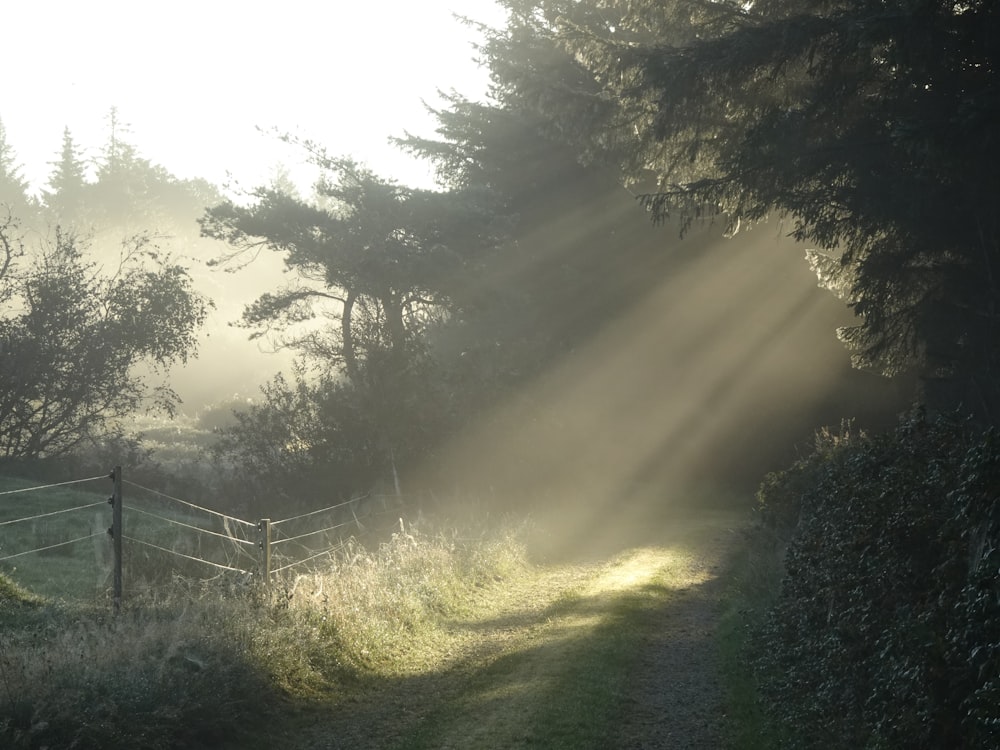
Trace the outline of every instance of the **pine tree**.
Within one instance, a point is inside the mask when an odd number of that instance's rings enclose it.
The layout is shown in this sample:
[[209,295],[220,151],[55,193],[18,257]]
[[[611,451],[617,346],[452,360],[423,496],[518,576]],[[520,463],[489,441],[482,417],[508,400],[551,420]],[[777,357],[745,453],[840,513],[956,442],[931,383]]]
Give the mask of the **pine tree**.
[[115,107],[108,114],[108,138],[96,162],[96,181],[88,187],[89,202],[88,211],[102,228],[114,227],[128,234],[140,230],[152,230],[190,239],[198,236],[197,218],[208,204],[218,199],[216,188],[203,180],[180,180],[163,167],[142,156],[138,148],[128,140],[130,129],[121,120]]
[[84,161],[68,127],[64,128],[62,147],[59,160],[49,163],[54,167],[47,183],[47,189],[42,190],[42,199],[45,207],[56,224],[66,226],[73,224],[80,216],[86,201],[85,193],[87,185]]
[[17,217],[24,223],[29,223],[34,213],[34,202],[30,196],[28,183],[24,178],[12,146],[7,139],[6,127],[0,119],[0,207],[5,212]]
[[992,2],[870,0],[815,3],[804,0],[722,1],[710,0],[503,0],[511,18],[507,28],[493,32],[483,51],[494,75],[494,93],[504,106],[538,112],[583,161],[602,161],[618,168],[624,181],[641,186],[646,206],[656,218],[680,215],[687,222],[721,214],[734,232],[776,214],[790,218],[795,237],[834,257],[841,270],[824,261],[821,269],[859,317],[859,323],[840,332],[858,367],[892,375],[915,371],[924,380],[927,403],[944,409],[961,408],[1000,420],[1000,181],[1000,144],[995,135],[1000,102],[1000,6]]

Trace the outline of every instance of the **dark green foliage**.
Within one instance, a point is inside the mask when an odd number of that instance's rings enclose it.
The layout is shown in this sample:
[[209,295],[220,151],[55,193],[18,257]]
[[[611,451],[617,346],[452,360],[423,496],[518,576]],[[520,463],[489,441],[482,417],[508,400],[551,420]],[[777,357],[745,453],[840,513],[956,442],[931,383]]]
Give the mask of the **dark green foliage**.
[[15,220],[0,221],[0,300],[12,302],[0,324],[0,457],[17,459],[64,455],[105,435],[123,435],[123,421],[142,408],[159,408],[170,413],[179,399],[165,383],[149,383],[137,369],[143,366],[151,376],[165,375],[172,365],[185,362],[196,345],[196,331],[206,317],[208,304],[193,288],[185,268],[161,256],[146,238],[138,237],[124,247],[116,268],[108,272],[87,258],[75,236],[57,231],[54,243],[32,252],[24,249]]
[[293,283],[262,295],[244,309],[243,322],[257,336],[270,335],[300,355],[316,381],[307,385],[303,370],[293,388],[280,378],[265,389],[265,404],[249,411],[229,433],[246,437],[229,439],[222,447],[226,457],[262,479],[292,474],[297,486],[303,478],[339,492],[344,486],[364,488],[376,477],[395,480],[404,462],[452,410],[428,342],[430,334],[453,316],[468,316],[479,300],[467,290],[482,271],[484,257],[496,245],[492,214],[473,189],[444,193],[407,188],[378,176],[352,159],[331,157],[313,143],[303,145],[322,174],[313,199],[306,201],[275,186],[254,190],[250,206],[227,202],[209,210],[201,223],[204,235],[229,242],[234,251],[220,262],[245,262],[265,248],[281,255]]
[[483,52],[494,75],[495,94],[504,106],[538,112],[551,132],[573,146],[581,159],[615,165],[626,182],[651,187],[642,200],[656,218],[679,214],[685,222],[723,214],[732,229],[779,214],[790,217],[794,236],[829,251],[820,279],[839,292],[862,320],[839,331],[857,366],[891,375],[916,371],[926,380],[926,400],[947,410],[960,407],[994,420],[1000,412],[1000,394],[995,376],[998,233],[997,61],[1000,20],[997,3],[890,0],[849,2],[670,0],[502,0],[511,13],[507,27],[491,34]]
[[262,402],[233,411],[235,424],[219,428],[213,451],[229,494],[242,497],[247,506],[246,513],[272,514],[277,507],[284,516],[315,498],[342,498],[368,491],[377,479],[391,476],[392,468],[385,453],[380,450],[379,434],[370,414],[362,408],[362,397],[348,384],[327,377],[309,383],[300,370],[291,383],[281,374],[262,388]]
[[919,413],[903,420],[895,431],[875,438],[861,436],[825,446],[782,476],[771,476],[760,490],[766,522],[789,528],[796,504],[801,515],[786,553],[786,580],[761,642],[759,664],[775,720],[797,730],[796,748],[994,747],[1000,740],[1000,585],[996,547],[1000,542],[1000,438],[994,430],[980,435],[958,419],[927,420]]
[[851,425],[845,422],[841,427],[840,434],[834,435],[828,428],[822,428],[817,433],[813,452],[798,460],[787,470],[768,473],[764,478],[757,492],[758,512],[763,523],[781,535],[789,535],[801,519],[803,498],[814,489],[817,472],[821,472],[823,466],[837,460],[837,454],[846,448],[851,439]]
[[[264,249],[279,253],[295,282],[279,290],[262,295],[244,310],[243,323],[258,336],[272,331],[283,333],[282,343],[323,364],[326,371],[338,368],[358,387],[375,372],[372,361],[386,355],[387,365],[398,368],[406,363],[408,345],[447,310],[452,298],[476,269],[477,257],[493,245],[489,214],[469,196],[410,189],[378,176],[351,159],[330,157],[316,145],[304,144],[323,175],[311,202],[269,186],[253,191],[249,207],[228,201],[209,210],[201,222],[204,235],[228,242],[235,250],[221,263],[245,262]],[[301,323],[316,323],[303,334]]]

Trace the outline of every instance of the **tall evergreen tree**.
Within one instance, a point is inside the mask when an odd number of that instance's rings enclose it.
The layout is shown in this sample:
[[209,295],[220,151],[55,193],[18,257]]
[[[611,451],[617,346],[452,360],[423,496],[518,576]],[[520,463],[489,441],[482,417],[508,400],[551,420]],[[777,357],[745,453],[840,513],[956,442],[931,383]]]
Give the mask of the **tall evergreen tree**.
[[841,291],[861,321],[839,332],[859,366],[891,375],[915,370],[924,380],[926,400],[942,408],[962,407],[990,418],[1000,418],[1000,283],[1000,145],[995,136],[999,100],[1000,7],[994,2],[871,0],[815,3],[804,0],[725,1],[503,0],[510,13],[508,27],[493,33],[484,51],[494,73],[495,95],[505,104],[541,112],[552,131],[574,146],[583,159],[605,160],[620,169],[625,180],[646,189],[645,203],[657,219],[676,213],[688,220],[721,212],[734,230],[778,213],[792,218],[795,237],[818,246],[813,260],[822,281]]
[[92,198],[90,210],[98,224],[117,227],[130,233],[156,224],[155,217],[156,212],[155,202],[150,200],[151,186],[156,177],[153,165],[139,155],[137,148],[127,139],[130,130],[127,124],[121,122],[117,108],[112,107],[107,116],[108,136],[95,165],[96,179],[91,191]]
[[86,203],[87,195],[86,165],[68,127],[64,128],[62,146],[58,160],[51,163],[53,169],[47,183],[47,188],[42,190],[42,199],[45,207],[56,224],[69,227],[78,220]]
[[30,221],[34,212],[34,202],[30,195],[30,188],[22,173],[22,168],[17,162],[16,153],[7,138],[6,128],[0,119],[0,204],[8,215],[12,215],[26,223]]
[[[512,239],[490,256],[481,276],[473,280],[466,294],[477,303],[490,339],[531,345],[521,349],[532,361],[520,361],[515,367],[525,372],[572,348],[641,293],[642,281],[655,281],[652,274],[635,274],[637,266],[650,269],[663,260],[661,239],[642,225],[642,210],[630,202],[612,170],[580,164],[577,151],[555,137],[548,123],[532,110],[473,102],[455,94],[448,99],[449,108],[433,112],[439,121],[436,138],[397,138],[397,143],[414,154],[433,161],[444,185],[484,194]],[[505,349],[506,365],[513,365],[509,350]]]
[[219,201],[218,189],[201,179],[183,180],[176,177],[163,167],[148,160],[130,140],[130,127],[122,121],[117,108],[112,108],[107,116],[108,130],[107,139],[95,162],[95,181],[87,186],[86,215],[100,229],[128,235],[145,230],[180,238],[189,243],[196,241],[199,235],[197,221],[206,207]]

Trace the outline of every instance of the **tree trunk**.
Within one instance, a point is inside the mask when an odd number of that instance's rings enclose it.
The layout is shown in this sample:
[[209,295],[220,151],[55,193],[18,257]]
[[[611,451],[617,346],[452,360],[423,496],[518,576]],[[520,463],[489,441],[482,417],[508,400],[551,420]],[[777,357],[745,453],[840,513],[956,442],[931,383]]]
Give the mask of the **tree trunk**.
[[383,308],[386,319],[386,326],[388,331],[391,349],[391,361],[394,367],[402,364],[404,354],[406,337],[401,304],[399,300],[399,294],[387,290],[382,299]]
[[349,290],[345,299],[341,319],[343,357],[348,379],[356,386],[361,386],[359,375],[352,329],[352,319],[353,309],[358,295],[354,290]]

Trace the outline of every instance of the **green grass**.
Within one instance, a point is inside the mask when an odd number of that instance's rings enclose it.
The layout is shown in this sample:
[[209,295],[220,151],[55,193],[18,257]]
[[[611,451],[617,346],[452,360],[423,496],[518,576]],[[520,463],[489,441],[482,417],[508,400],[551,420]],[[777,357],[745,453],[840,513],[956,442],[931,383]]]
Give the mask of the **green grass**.
[[[393,714],[373,718],[398,724],[399,734],[386,747],[439,747],[441,738],[481,726],[488,747],[519,746],[578,748],[613,746],[630,674],[673,591],[688,584],[670,578],[672,561],[698,554],[698,542],[673,547],[668,555],[638,550],[597,567],[583,566],[541,570],[528,563],[523,526],[420,533],[402,524],[383,544],[369,550],[355,543],[314,571],[282,577],[269,590],[185,578],[126,597],[122,615],[113,617],[106,602],[74,603],[36,597],[0,576],[0,746],[13,747],[205,747],[256,749],[273,746],[289,733],[301,734],[334,713],[368,710],[366,696],[396,691],[404,706],[418,700],[426,712],[417,723]],[[720,645],[726,658],[735,748],[769,748],[745,660],[750,622],[765,605],[775,577],[758,543],[750,539],[740,558],[723,573],[730,581]],[[476,657],[479,628],[488,628],[498,653]],[[537,605],[523,599],[538,594]]]
[[[441,691],[440,698],[420,712],[422,719],[407,726],[396,740],[383,746],[406,750],[458,746],[485,748],[537,747],[556,750],[629,746],[657,730],[648,723],[633,724],[631,714],[644,693],[636,693],[632,678],[645,667],[651,645],[673,635],[662,633],[676,599],[696,584],[687,563],[699,557],[702,541],[721,527],[713,524],[709,529],[675,530],[675,537],[665,547],[641,547],[622,554],[599,566],[568,565],[575,572],[568,579],[553,568],[537,568],[529,579],[517,582],[518,600],[502,603],[457,624],[458,631],[488,632],[495,648],[463,667],[440,672],[427,685]],[[661,721],[671,723],[669,712]]]
[[[36,519],[0,525],[0,557],[18,555],[0,562],[0,571],[25,589],[47,597],[86,601],[109,596],[113,559],[111,535],[106,534],[112,523],[112,507],[106,502],[113,491],[110,480],[99,479],[92,482],[0,496],[0,523],[42,515]],[[168,582],[175,576],[202,578],[216,577],[221,569],[189,560],[174,552],[249,571],[257,565],[257,548],[190,528],[204,528],[219,534],[229,533],[217,516],[207,515],[126,486],[123,522],[126,536],[146,544],[125,540],[123,553],[126,593]],[[34,487],[41,483],[11,478],[0,478],[0,492]],[[255,536],[255,531],[233,526],[235,533]],[[90,535],[94,536],[69,544],[63,543]],[[74,508],[81,509],[45,515]]]
[[538,703],[545,707],[547,720],[535,725],[532,741],[537,747],[571,750],[575,748],[602,748],[612,746],[622,710],[621,699],[628,689],[630,671],[643,656],[643,650],[651,628],[650,618],[663,607],[670,594],[670,582],[661,574],[637,590],[632,590],[618,597],[599,626],[586,638],[569,650],[563,663],[565,667],[557,680],[538,696]]
[[526,553],[516,531],[511,529],[482,533],[470,539],[452,532],[426,536],[402,527],[372,554],[357,546],[349,547],[333,567],[288,579],[285,587],[274,594],[282,601],[287,600],[288,615],[310,626],[321,643],[326,644],[339,672],[393,679],[420,671],[439,646],[441,620],[465,612],[481,588],[518,574],[526,568]]
[[241,736],[246,719],[243,708],[252,704],[257,711],[267,710],[260,697],[275,694],[270,679],[253,649],[253,627],[247,628],[246,612],[237,607],[177,600],[168,606],[133,606],[114,619],[105,610],[50,604],[26,614],[1,613],[5,622],[2,652],[5,694],[0,700],[0,744],[9,747],[143,747],[154,748],[211,746],[229,735]]
[[[112,492],[111,480],[97,480],[80,484],[0,496],[0,522],[40,515],[82,506],[91,507],[28,521],[0,525],[0,558],[40,548],[61,545],[50,549],[19,556],[0,562],[0,571],[21,586],[37,594],[56,597],[78,597],[91,598],[106,588],[104,582],[110,570],[110,543],[105,531],[111,524],[111,508],[105,502]],[[29,488],[43,483],[0,476],[0,492]],[[61,543],[90,534],[98,535],[66,546]]]
[[[460,696],[431,715],[397,747],[401,750],[418,750],[440,746],[442,738],[457,732],[450,724],[459,718],[462,728],[459,732],[471,746],[495,748],[506,747],[536,747],[554,750],[612,747],[621,708],[621,700],[628,687],[629,672],[641,655],[646,630],[642,623],[643,612],[658,606],[656,598],[626,596],[614,605],[596,628],[581,627],[579,633],[548,639],[525,650],[513,651],[498,658],[481,671],[467,676]],[[570,614],[568,599],[553,607],[553,617]],[[479,717],[478,726],[470,728],[470,717]],[[482,735],[468,734],[478,730]]]
[[22,602],[28,595],[3,578],[0,589],[11,594],[0,600],[0,662],[3,686],[0,692],[0,747],[198,748],[268,746],[255,731],[267,728],[291,701],[303,705],[349,690],[360,682],[419,670],[427,649],[433,649],[437,621],[465,608],[487,582],[494,583],[524,567],[524,548],[511,533],[422,536],[404,528],[374,551],[356,545],[318,571],[285,579],[269,589],[221,587],[212,583],[176,581],[170,589],[153,589],[144,597],[127,597],[121,616],[113,617],[108,607],[47,601],[26,609]]
[[0,605],[32,605],[42,603],[42,598],[32,593],[26,589],[20,586],[6,576],[0,573]]
[[718,645],[728,697],[727,746],[741,750],[771,750],[782,745],[780,728],[768,721],[758,689],[758,682],[751,664],[752,651],[763,646],[754,638],[778,592],[782,573],[782,550],[774,534],[761,527],[747,528],[744,542],[730,561],[723,576],[728,583],[724,597],[724,610],[717,634]]

